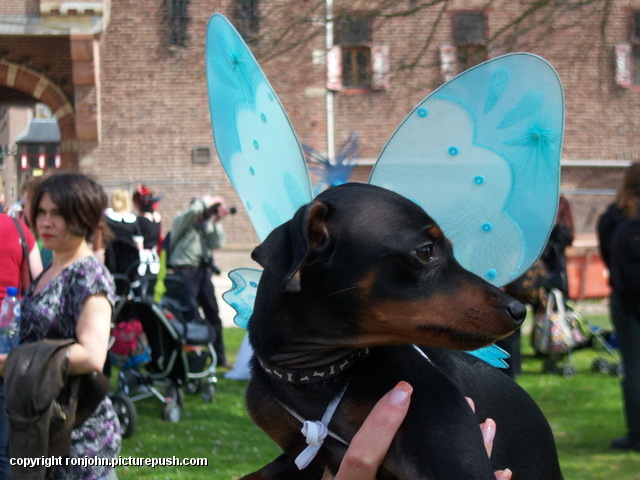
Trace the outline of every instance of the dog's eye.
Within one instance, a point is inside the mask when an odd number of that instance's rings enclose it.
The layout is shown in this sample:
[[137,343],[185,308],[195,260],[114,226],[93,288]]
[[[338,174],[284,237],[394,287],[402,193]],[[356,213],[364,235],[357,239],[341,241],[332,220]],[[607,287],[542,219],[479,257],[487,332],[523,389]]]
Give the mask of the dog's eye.
[[434,253],[434,245],[430,243],[422,246],[414,250],[413,254],[415,254],[417,258],[424,262],[429,262],[435,260]]

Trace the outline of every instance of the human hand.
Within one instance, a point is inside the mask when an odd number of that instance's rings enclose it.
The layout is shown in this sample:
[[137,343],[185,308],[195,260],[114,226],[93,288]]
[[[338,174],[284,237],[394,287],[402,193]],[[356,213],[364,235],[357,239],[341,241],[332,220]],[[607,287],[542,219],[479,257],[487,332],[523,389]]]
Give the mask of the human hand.
[[[480,424],[480,427],[486,451],[488,456],[491,457],[493,442],[496,432],[496,424],[491,418],[487,418],[484,422]],[[511,480],[512,476],[512,472],[508,469],[500,470],[494,472],[496,480]],[[475,413],[475,405],[472,399],[466,396],[466,398],[473,412]]]
[[[334,478],[326,468],[322,480],[375,480],[378,468],[381,464],[396,433],[408,411],[412,388],[407,382],[400,382],[393,390],[385,395],[374,407],[352,441],[342,461],[339,471]],[[496,431],[495,422],[491,419],[487,419],[480,426],[488,456],[490,456]],[[495,471],[496,480],[511,480],[512,476],[511,470]],[[471,407],[475,411],[473,401],[467,398]]]
[[[377,472],[397,431],[405,417],[409,407],[410,399],[413,389],[407,382],[399,382],[393,390],[382,397],[374,407],[361,427],[354,437],[343,459],[335,480],[375,480]],[[335,478],[326,470],[321,480],[330,480]]]

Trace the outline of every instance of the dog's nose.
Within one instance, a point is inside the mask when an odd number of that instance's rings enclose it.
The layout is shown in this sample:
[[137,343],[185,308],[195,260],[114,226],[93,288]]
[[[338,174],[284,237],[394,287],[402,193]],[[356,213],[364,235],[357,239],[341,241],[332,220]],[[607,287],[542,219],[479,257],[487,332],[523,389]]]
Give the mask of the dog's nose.
[[521,303],[517,301],[513,300],[506,307],[515,324],[519,326],[524,322],[526,315],[527,311],[525,306]]

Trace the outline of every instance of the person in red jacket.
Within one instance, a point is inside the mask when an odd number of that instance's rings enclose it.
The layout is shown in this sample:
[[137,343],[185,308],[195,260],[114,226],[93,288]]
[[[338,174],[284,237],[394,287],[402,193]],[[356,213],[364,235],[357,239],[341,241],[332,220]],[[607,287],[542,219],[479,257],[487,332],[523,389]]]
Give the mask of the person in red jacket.
[[[25,291],[29,288],[31,279],[39,275],[42,270],[42,265],[35,238],[26,224],[20,220],[11,218],[6,214],[0,212],[0,300],[4,299],[7,286],[15,286],[21,291]],[[17,226],[16,220],[20,226],[24,236],[27,248],[28,258],[24,256],[20,233]]]
[[[42,265],[39,251],[35,239],[30,230],[24,222],[10,217],[6,214],[0,212],[0,306],[6,295],[7,287],[17,287],[19,292],[26,291],[30,286],[32,278],[36,278],[42,272]],[[9,426],[5,413],[5,400],[4,379],[0,377],[0,479],[9,479]],[[25,258],[24,250],[18,225],[22,231],[29,258]]]

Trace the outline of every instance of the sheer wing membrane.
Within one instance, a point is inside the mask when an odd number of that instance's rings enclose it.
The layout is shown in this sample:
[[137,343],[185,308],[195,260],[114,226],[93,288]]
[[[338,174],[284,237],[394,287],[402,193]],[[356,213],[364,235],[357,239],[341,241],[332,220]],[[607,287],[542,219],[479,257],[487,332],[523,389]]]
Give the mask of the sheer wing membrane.
[[[421,205],[440,225],[453,243],[456,257],[462,266],[497,286],[503,286],[523,274],[539,257],[553,225],[559,197],[560,158],[564,126],[564,101],[562,87],[555,70],[542,58],[524,52],[495,58],[464,72],[426,97],[403,121],[383,149],[368,182],[397,192]],[[224,16],[215,13],[209,21],[206,42],[206,69],[213,134],[218,155],[228,176],[240,197],[261,242],[276,227],[290,219],[299,207],[309,202],[314,196],[302,148],[281,103],[244,41]],[[261,270],[238,269],[230,272],[233,287],[222,296],[236,311],[236,324],[246,328],[252,311]],[[505,366],[506,353],[494,345],[471,353],[497,367]]]
[[371,174],[370,183],[395,191],[417,202],[438,222],[453,243],[456,257],[462,266],[497,286],[503,286],[523,274],[539,257],[553,225],[559,197],[560,160],[564,126],[564,103],[562,86],[554,69],[542,58],[526,53],[505,55],[488,61],[459,75],[429,95],[406,117],[385,146]]
[[302,149],[288,117],[281,103],[252,54],[238,33],[224,16],[216,14],[210,18],[206,36],[206,74],[211,118],[216,149],[222,164],[244,205],[260,240],[264,240],[271,230],[290,219],[299,207],[309,202],[313,197],[311,184]]

